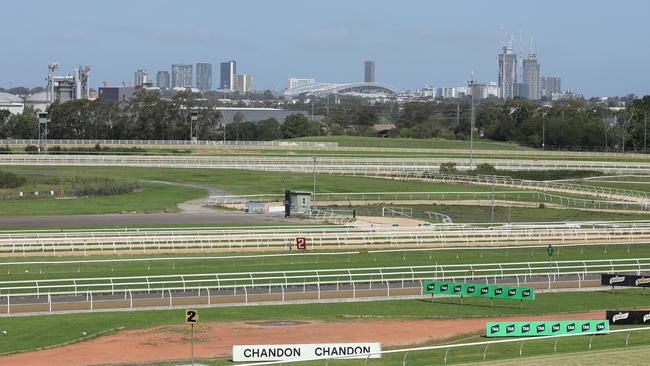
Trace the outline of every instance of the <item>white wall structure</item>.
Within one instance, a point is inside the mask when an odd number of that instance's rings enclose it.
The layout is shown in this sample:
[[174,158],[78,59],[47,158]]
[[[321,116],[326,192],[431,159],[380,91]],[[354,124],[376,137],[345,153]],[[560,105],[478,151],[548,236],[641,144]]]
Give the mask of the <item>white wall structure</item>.
[[314,84],[317,83],[315,79],[302,78],[298,78],[290,77],[288,80],[287,86],[287,90]]

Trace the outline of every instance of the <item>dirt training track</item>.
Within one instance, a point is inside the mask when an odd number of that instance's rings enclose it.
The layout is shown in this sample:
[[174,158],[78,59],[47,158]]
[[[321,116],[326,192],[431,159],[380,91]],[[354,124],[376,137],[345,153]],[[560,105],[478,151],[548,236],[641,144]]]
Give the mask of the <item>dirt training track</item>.
[[[474,319],[371,320],[326,322],[318,321],[298,322],[292,325],[269,326],[269,322],[213,322],[201,323],[197,326],[195,352],[197,359],[230,357],[233,344],[274,344],[348,342],[381,342],[383,347],[394,346],[403,346],[434,342],[452,337],[484,331],[486,321],[504,320],[501,318],[472,318]],[[178,361],[190,359],[190,335],[188,325],[168,325],[144,329],[120,331],[116,334],[66,346],[0,357],[0,364],[5,365],[56,366],[71,366],[117,364],[133,364]],[[511,317],[507,320],[552,320],[595,319],[604,318],[604,311],[564,315]],[[422,316],[435,316],[435,314],[422,314]]]
[[132,227],[156,225],[193,224],[197,225],[220,224],[253,224],[288,223],[282,218],[275,218],[264,215],[254,215],[238,212],[215,212],[209,213],[154,213],[79,215],[26,216],[6,216],[0,217],[0,229],[17,229],[26,228],[59,227],[110,226],[123,227],[127,226]]

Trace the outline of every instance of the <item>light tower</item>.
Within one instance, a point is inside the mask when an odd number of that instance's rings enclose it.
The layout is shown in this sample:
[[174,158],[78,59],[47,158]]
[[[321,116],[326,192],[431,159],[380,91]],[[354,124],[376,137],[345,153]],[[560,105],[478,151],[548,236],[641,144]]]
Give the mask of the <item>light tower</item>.
[[48,103],[52,103],[54,100],[54,79],[55,73],[59,68],[59,64],[55,62],[49,62],[48,65],[48,72],[46,98]]

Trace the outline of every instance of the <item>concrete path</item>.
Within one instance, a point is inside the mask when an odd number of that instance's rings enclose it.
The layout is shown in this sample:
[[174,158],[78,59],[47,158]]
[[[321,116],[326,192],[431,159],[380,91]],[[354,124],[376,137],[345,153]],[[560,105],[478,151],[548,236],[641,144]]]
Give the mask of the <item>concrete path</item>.
[[230,193],[220,188],[214,186],[202,184],[197,184],[183,183],[164,181],[156,181],[148,180],[147,182],[177,186],[199,189],[207,191],[208,195],[204,197],[181,203],[177,205],[181,212],[181,214],[192,213],[213,214],[217,212],[215,209],[204,207],[207,203],[209,196],[214,195],[227,195]]

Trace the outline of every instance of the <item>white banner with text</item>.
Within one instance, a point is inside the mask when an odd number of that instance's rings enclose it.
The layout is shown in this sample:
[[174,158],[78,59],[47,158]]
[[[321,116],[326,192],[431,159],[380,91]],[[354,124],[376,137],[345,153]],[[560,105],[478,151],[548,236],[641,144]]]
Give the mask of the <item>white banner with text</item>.
[[336,343],[332,344],[296,344],[274,345],[233,345],[233,361],[237,362],[260,361],[283,361],[294,360],[323,359],[339,357],[344,358],[380,358],[381,347],[381,343]]

